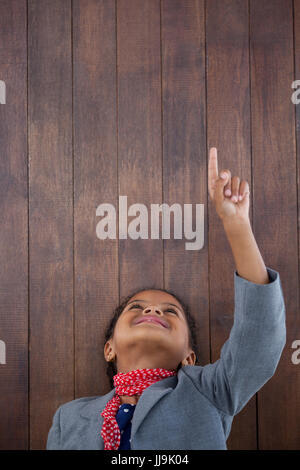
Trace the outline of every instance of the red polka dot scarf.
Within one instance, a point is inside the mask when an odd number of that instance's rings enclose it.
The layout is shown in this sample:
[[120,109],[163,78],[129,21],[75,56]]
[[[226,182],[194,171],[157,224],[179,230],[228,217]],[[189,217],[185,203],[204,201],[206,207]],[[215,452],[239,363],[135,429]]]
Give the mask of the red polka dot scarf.
[[120,430],[117,422],[115,418],[121,403],[120,396],[125,395],[130,396],[137,395],[141,395],[144,390],[145,389],[152,384],[167,377],[172,376],[177,374],[176,370],[170,370],[159,368],[145,369],[138,369],[125,373],[117,373],[113,378],[116,389],[116,395],[110,400],[109,400],[101,414],[103,416],[104,420],[101,432],[101,435],[105,443],[104,450],[117,450],[119,447],[121,439]]

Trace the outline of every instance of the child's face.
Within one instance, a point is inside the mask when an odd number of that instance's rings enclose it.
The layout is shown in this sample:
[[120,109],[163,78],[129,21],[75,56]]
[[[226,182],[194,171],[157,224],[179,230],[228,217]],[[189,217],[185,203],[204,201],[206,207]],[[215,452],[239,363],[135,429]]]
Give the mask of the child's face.
[[[185,364],[194,364],[196,358],[194,353],[188,346],[189,333],[187,321],[183,310],[179,302],[171,295],[162,291],[149,290],[136,293],[129,301],[117,321],[114,332],[113,338],[106,343],[105,352],[106,360],[110,355],[117,359],[118,372],[147,367],[160,367],[175,370],[182,361],[186,360]],[[148,320],[152,317],[163,322],[165,326]]]

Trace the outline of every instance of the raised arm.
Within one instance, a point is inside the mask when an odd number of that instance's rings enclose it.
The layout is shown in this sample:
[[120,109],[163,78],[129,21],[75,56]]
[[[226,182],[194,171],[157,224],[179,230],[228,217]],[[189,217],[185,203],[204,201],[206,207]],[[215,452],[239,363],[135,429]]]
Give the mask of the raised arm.
[[[249,184],[244,180],[240,182],[240,178],[236,176],[232,178],[230,170],[223,170],[220,174],[225,173],[225,180],[218,176],[217,149],[211,148],[210,153],[208,172],[208,187],[210,196],[223,223],[226,234],[232,250],[236,265],[234,276],[235,299],[234,322],[229,337],[222,347],[220,357],[216,362],[203,367],[185,366],[184,370],[192,379],[201,392],[218,408],[225,413],[235,415],[243,408],[248,401],[273,375],[280,359],[286,340],[285,307],[279,273],[274,269],[266,268],[252,232],[248,215],[249,209]],[[227,196],[226,189],[232,192]],[[236,200],[231,199],[236,196]]]

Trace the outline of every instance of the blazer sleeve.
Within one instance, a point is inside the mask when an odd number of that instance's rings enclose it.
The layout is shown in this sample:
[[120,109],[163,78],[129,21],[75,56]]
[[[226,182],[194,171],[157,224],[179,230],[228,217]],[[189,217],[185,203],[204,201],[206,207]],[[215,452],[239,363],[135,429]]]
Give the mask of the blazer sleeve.
[[279,273],[272,269],[267,267],[270,282],[266,284],[256,284],[240,276],[234,270],[234,288],[235,292],[234,313],[234,321],[229,337],[222,347],[219,359],[215,362],[196,369],[195,366],[187,366],[187,372],[199,390],[221,411],[232,416],[240,412],[250,399],[274,374],[280,359],[286,340],[285,307]]
[[49,431],[47,440],[46,449],[47,450],[60,450],[61,448],[61,432],[60,421],[61,405],[56,411],[53,417],[52,425]]

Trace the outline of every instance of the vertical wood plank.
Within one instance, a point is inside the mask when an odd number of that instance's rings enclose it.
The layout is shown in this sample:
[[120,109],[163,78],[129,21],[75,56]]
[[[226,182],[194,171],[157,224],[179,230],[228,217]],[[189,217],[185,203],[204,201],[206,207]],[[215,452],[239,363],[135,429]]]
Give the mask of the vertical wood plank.
[[[208,147],[218,147],[218,168],[220,173],[222,169],[230,169],[232,176],[238,175],[242,179],[246,179],[251,187],[250,103],[249,88],[249,63],[248,2],[241,0],[212,0],[207,2],[206,21],[207,61],[207,131]],[[209,262],[211,317],[211,337],[212,363],[219,357],[221,348],[228,337],[233,324],[234,298],[234,278],[235,263],[222,223],[215,211],[212,201],[209,201]],[[254,396],[239,414],[234,418],[231,433],[227,442],[228,449],[256,449],[256,397]],[[252,210],[250,206],[250,221],[252,218]]]
[[186,243],[196,242],[185,238],[184,223],[185,204],[192,204],[192,214],[193,230],[200,230],[199,223],[196,228],[196,204],[204,204],[204,233],[206,226],[207,215],[206,206],[207,195],[206,146],[206,110],[205,81],[205,33],[204,2],[200,0],[190,0],[185,2],[169,0],[163,0],[162,5],[162,54],[163,118],[163,201],[170,206],[175,203],[180,204],[182,211],[182,239],[174,239],[174,231],[171,224],[171,240],[164,240],[165,286],[178,294],[188,306],[195,320],[198,349],[197,364],[204,365],[210,361],[209,346],[208,278],[207,273],[208,252],[205,232],[203,248],[189,251],[186,247]]
[[5,0],[0,3],[0,80],[4,81],[6,86],[6,103],[0,105],[0,138],[1,146],[0,169],[0,208],[1,212],[0,229],[0,338],[5,344],[5,363],[0,365],[0,450],[23,450],[28,448],[28,200],[27,177],[27,95],[26,78],[27,74],[26,1]]
[[101,219],[96,216],[96,208],[103,203],[113,204],[117,212],[118,204],[117,171],[116,88],[116,20],[115,2],[100,2],[96,0],[81,1],[77,0],[73,2],[74,100],[74,215],[75,237],[75,332],[76,352],[75,356],[76,384],[76,397],[105,394],[110,390],[109,381],[106,375],[106,365],[103,348],[104,330],[119,299],[118,286],[118,240],[107,239],[103,240],[96,237],[96,225]]
[[73,332],[73,212],[72,155],[72,75],[71,52],[71,1],[55,0],[31,0],[28,2],[29,56],[29,160],[30,244],[29,248],[30,264],[30,448],[35,449],[44,449],[48,432],[51,425],[53,415],[59,405],[74,398],[74,355]]
[[[148,239],[141,239],[133,240],[129,238],[119,240],[120,286],[120,297],[126,296],[133,290],[150,286],[158,288],[163,287],[163,246],[161,237],[156,240],[151,240],[150,219],[151,204],[162,204],[162,160],[161,137],[161,75],[160,52],[160,1],[119,0],[117,10],[118,104],[118,155],[119,195],[127,196],[128,209],[132,204],[138,203],[143,204],[148,208]],[[132,221],[132,217],[128,217],[128,222]]]
[[[298,226],[298,256],[300,253],[300,102],[295,106],[296,118],[296,140],[297,158],[296,167],[298,170],[296,176],[296,180],[298,196],[297,206],[298,210],[297,214]],[[295,47],[294,52],[294,62],[295,66],[294,75],[294,80],[300,80],[300,0],[294,0],[294,43]],[[297,395],[294,395],[294,412],[296,416],[293,420],[297,420],[297,427],[300,420],[300,386],[298,385],[300,378],[300,364],[294,364],[294,375],[298,378],[295,380],[296,384],[293,388],[293,392]],[[295,340],[300,341],[300,333],[299,320],[296,320],[298,327],[298,331],[293,339],[291,337],[292,345]],[[299,429],[293,430],[299,437],[298,442],[296,442],[297,449],[300,449],[300,433]],[[298,281],[298,288],[296,295],[299,301],[300,293],[300,284]],[[297,95],[298,100],[300,99],[299,88],[299,84],[297,87],[298,92]],[[298,273],[299,272],[300,260],[298,257]],[[292,355],[296,350],[292,349]],[[299,351],[299,344],[297,347],[297,351]],[[297,353],[297,358],[299,358],[299,353]],[[292,92],[296,91],[292,88]],[[289,347],[288,343],[287,347]],[[299,313],[299,306],[298,311]]]
[[251,53],[251,92],[253,163],[254,231],[266,264],[277,269],[280,273],[286,308],[287,324],[287,342],[275,374],[258,394],[259,442],[259,449],[299,449],[300,439],[299,401],[300,375],[291,359],[292,350],[291,345],[294,340],[299,338],[299,286],[297,230],[297,207],[295,121],[295,110],[291,98],[292,90],[291,85],[294,79],[293,34],[293,14],[292,1],[281,0],[267,1],[253,0],[250,7]]
[[[294,80],[300,80],[300,0],[294,0],[294,47],[294,62],[295,66],[294,75]],[[297,215],[298,223],[298,254],[300,254],[300,103],[295,105],[296,123],[296,139],[297,161],[296,166],[298,170],[296,176],[296,180],[298,196],[298,211]],[[300,387],[298,387],[298,393],[297,400],[296,411],[299,422],[300,420],[300,399],[299,395]],[[294,373],[300,378],[300,364],[294,364]],[[298,328],[298,332],[292,341],[300,340],[300,328]],[[297,87],[297,94],[298,101],[300,100],[299,85]],[[299,300],[300,296],[300,284],[299,282],[297,294]],[[295,93],[296,89],[292,88],[292,93]],[[300,265],[300,259],[298,259],[298,268]],[[299,442],[298,448],[300,448],[300,440]],[[297,350],[300,349],[298,345]],[[294,348],[292,351],[295,352]]]

